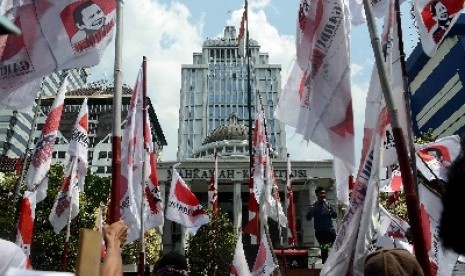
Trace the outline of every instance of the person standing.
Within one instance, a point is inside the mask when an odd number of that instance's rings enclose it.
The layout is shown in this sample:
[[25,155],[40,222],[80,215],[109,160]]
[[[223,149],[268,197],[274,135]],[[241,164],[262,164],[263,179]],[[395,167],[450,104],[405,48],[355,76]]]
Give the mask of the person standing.
[[315,189],[315,193],[318,199],[314,203],[310,205],[308,210],[306,214],[306,219],[309,221],[314,220],[314,224],[315,236],[320,247],[321,253],[322,263],[326,263],[325,262],[328,256],[329,249],[335,241],[336,236],[336,232],[333,225],[332,219],[337,217],[337,213],[334,208],[326,199],[326,192],[324,188],[319,186]]

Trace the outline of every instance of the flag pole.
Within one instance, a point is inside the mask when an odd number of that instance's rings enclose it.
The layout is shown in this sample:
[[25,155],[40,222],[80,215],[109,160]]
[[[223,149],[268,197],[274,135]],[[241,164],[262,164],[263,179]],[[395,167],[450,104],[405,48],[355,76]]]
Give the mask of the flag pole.
[[69,201],[70,202],[69,207],[69,212],[67,224],[67,229],[65,239],[64,247],[62,257],[62,271],[65,272],[67,268],[68,264],[69,241],[70,237],[70,232],[72,216],[72,207],[73,192],[72,190],[76,188],[73,182],[73,178],[74,162],[77,162],[76,157],[70,157],[73,158],[70,163],[71,169],[70,167],[71,172],[70,181],[70,192],[71,190]]
[[144,55],[143,60],[143,70],[142,93],[142,98],[143,104],[142,108],[143,134],[144,156],[142,166],[141,196],[140,211],[140,220],[141,224],[140,231],[140,250],[139,254],[138,275],[143,276],[145,268],[145,252],[144,221],[145,197],[145,192],[146,172],[147,168],[146,159],[149,150],[148,145],[152,141],[145,141],[147,133],[146,134],[147,114],[147,99],[146,101],[147,93],[146,73],[147,69],[147,59]]
[[252,179],[253,158],[252,154],[253,150],[252,141],[252,102],[251,98],[252,98],[250,79],[250,62],[249,43],[248,16],[249,18],[248,11],[248,4],[247,0],[245,0],[245,9],[246,19],[245,17],[246,23],[245,21],[246,29],[246,49],[245,53],[247,60],[247,96],[248,94],[247,104],[249,116],[248,117],[248,127],[249,149],[249,175]]
[[114,86],[113,109],[113,119],[112,156],[112,176],[109,215],[110,224],[119,220],[120,218],[120,204],[121,162],[121,117],[122,95],[122,32],[123,0],[116,0],[116,15],[115,38],[115,52],[114,75]]
[[394,106],[391,90],[384,65],[382,61],[382,57],[379,40],[372,11],[372,7],[368,0],[363,0],[363,3],[372,46],[379,75],[379,79],[391,122],[396,149],[404,187],[404,191],[406,198],[408,217],[411,225],[413,241],[415,250],[415,255],[421,266],[426,276],[432,276],[428,254],[426,246],[426,240],[423,231],[417,194],[414,186],[414,182],[406,144],[402,129],[399,122],[397,111]]

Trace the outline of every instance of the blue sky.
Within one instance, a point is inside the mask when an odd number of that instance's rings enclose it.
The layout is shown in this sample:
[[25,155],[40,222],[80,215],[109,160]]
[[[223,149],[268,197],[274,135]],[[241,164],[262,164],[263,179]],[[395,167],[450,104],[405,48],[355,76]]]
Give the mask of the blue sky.
[[[126,0],[123,9],[124,18],[123,43],[123,82],[133,87],[144,54],[148,59],[148,94],[151,99],[168,143],[164,150],[162,160],[169,161],[175,160],[178,140],[177,136],[181,64],[192,64],[192,53],[201,51],[202,42],[207,38],[213,38],[221,36],[226,25],[234,25],[238,30],[244,4],[244,0]],[[295,39],[296,19],[299,0],[249,0],[249,30],[251,38],[257,40],[261,47],[261,51],[269,53],[270,63],[282,64],[282,84],[285,84],[295,56]],[[351,56],[352,92],[354,100],[354,115],[357,146],[356,159],[359,155],[364,118],[365,98],[374,61],[366,24],[352,28]],[[297,160],[327,159],[332,157],[327,152],[312,144],[303,141],[300,135],[294,134],[293,128],[286,128],[287,136],[287,147],[292,159]],[[110,45],[106,51],[101,63],[92,70],[91,81],[107,78],[113,81],[114,46]],[[404,31],[405,52],[408,55],[416,44],[417,36],[409,12],[410,2],[401,5]],[[381,28],[381,20],[377,26]]]

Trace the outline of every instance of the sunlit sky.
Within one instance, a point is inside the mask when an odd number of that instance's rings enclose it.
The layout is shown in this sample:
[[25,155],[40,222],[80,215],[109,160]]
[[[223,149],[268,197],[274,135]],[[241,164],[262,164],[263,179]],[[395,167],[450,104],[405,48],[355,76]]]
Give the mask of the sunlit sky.
[[[176,157],[178,139],[177,135],[179,112],[179,93],[181,85],[181,64],[192,64],[192,53],[201,51],[201,45],[205,39],[221,37],[225,26],[230,25],[239,28],[244,4],[244,0],[126,0],[123,9],[123,82],[133,87],[144,55],[148,58],[148,95],[151,99],[168,144],[164,149],[162,157],[164,161],[174,161]],[[298,0],[249,0],[249,29],[250,37],[258,41],[262,52],[269,53],[270,63],[282,65],[282,84],[285,84],[295,58],[295,36]],[[364,121],[365,96],[368,90],[369,79],[374,62],[367,26],[363,25],[352,27],[351,40],[351,58],[352,92],[354,107],[354,116],[356,136],[356,159],[360,156],[361,135]],[[328,159],[332,156],[312,143],[308,143],[290,127],[286,127],[287,139],[287,147],[292,160]],[[113,43],[107,49],[100,64],[92,68],[91,81],[106,79],[113,82],[114,50]],[[405,52],[408,56],[417,42],[417,37],[409,11],[410,2],[406,2],[401,5],[404,31]],[[381,28],[381,20],[377,26]]]

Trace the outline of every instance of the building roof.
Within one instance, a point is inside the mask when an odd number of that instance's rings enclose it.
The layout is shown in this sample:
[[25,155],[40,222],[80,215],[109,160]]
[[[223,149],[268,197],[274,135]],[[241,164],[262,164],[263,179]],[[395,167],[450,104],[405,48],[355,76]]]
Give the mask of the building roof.
[[209,134],[207,136],[201,145],[205,145],[210,143],[217,142],[225,140],[238,140],[242,141],[244,140],[248,140],[248,133],[249,129],[247,126],[238,124],[237,117],[237,113],[230,114],[229,123],[218,127]]

